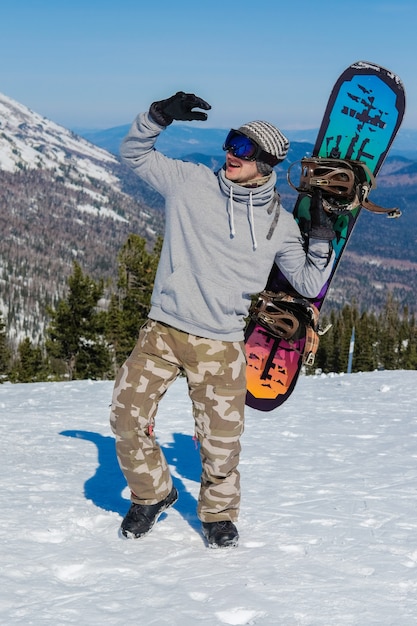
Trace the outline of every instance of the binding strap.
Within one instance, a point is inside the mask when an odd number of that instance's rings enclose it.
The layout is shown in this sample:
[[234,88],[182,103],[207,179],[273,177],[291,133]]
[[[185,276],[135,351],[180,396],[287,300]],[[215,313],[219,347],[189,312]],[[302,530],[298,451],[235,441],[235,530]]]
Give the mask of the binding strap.
[[[369,200],[368,196],[371,190],[376,188],[376,181],[373,174],[365,163],[361,161],[320,157],[304,157],[301,161],[290,164],[287,175],[287,180],[291,187],[297,191],[312,194],[313,189],[318,188],[323,192],[323,208],[329,213],[344,214],[360,206],[369,211],[385,215],[390,218],[395,218],[401,216],[401,211],[397,208],[384,208]],[[296,186],[291,179],[291,170],[296,163],[301,163],[300,183]]]
[[294,346],[294,350],[298,351],[295,347],[295,341],[302,337],[302,329],[305,328],[305,345],[302,354],[303,363],[307,365],[313,365],[319,344],[319,311],[316,306],[304,298],[293,296],[284,292],[273,292],[265,290],[258,295],[257,301],[253,303],[250,312],[251,318],[270,332],[273,336],[284,339]]

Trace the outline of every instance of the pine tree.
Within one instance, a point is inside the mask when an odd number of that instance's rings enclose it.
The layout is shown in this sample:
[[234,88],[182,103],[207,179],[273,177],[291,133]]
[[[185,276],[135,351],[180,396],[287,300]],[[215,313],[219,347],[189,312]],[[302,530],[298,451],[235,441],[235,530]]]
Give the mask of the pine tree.
[[396,370],[399,363],[400,341],[398,330],[399,328],[399,305],[393,298],[392,294],[388,294],[385,306],[379,318],[379,355],[380,365],[387,369]]
[[113,294],[108,311],[106,326],[106,335],[113,348],[116,368],[122,363],[132,350],[136,342],[140,328],[146,320],[150,307],[151,297],[162,244],[162,238],[158,238],[152,252],[148,252],[145,239],[135,234],[130,234],[119,255],[119,265],[118,294]]
[[78,263],[74,263],[73,272],[68,281],[69,289],[67,298],[59,301],[55,310],[50,310],[51,322],[47,330],[46,348],[49,356],[63,361],[66,366],[66,374],[69,379],[104,378],[109,374],[110,366],[110,353],[104,338],[106,313],[97,311],[97,304],[103,293],[103,281],[97,283],[82,272],[81,268]]
[[403,362],[402,366],[406,369],[417,369],[417,328],[416,319],[413,313],[410,317],[408,327],[408,336],[405,342],[405,348],[403,354]]
[[322,369],[326,372],[342,372],[347,370],[349,348],[352,325],[349,316],[350,308],[346,306],[338,313],[332,312],[330,317],[331,329],[328,334],[328,339],[329,343],[328,348],[327,360]]
[[18,346],[18,357],[11,371],[10,378],[13,382],[18,382],[25,383],[46,380],[48,376],[46,363],[43,357],[41,348],[38,346],[34,346],[29,338],[25,338]]
[[4,323],[2,314],[0,314],[0,384],[7,378],[10,366],[11,352],[7,339],[5,328],[5,323]]
[[378,337],[376,316],[372,313],[365,312],[356,320],[355,327],[355,341],[352,372],[365,371],[372,371],[376,369],[378,364],[377,359],[376,349]]
[[[348,361],[348,349],[353,326],[355,327],[355,341],[352,371],[372,371],[379,367],[383,367],[387,369],[417,369],[417,327],[415,315],[410,313],[406,306],[400,314],[400,305],[389,292],[384,308],[378,315],[372,312],[365,311],[360,315],[355,305],[345,305],[341,311],[331,310],[330,315],[331,330],[321,338],[315,366],[320,368],[325,372],[345,372]],[[325,326],[330,321],[324,316],[321,321],[321,326]]]
[[111,295],[107,314],[105,332],[113,354],[114,366],[114,374],[116,371],[133,347],[131,338],[125,325],[121,305],[121,298],[116,294]]

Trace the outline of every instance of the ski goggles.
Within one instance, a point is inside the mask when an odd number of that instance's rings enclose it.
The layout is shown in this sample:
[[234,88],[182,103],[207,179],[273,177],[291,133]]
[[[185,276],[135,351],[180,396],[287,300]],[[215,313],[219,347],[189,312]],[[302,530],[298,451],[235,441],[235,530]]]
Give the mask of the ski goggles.
[[252,161],[256,161],[258,160],[270,164],[272,167],[278,163],[278,159],[274,156],[264,151],[256,142],[237,130],[231,129],[227,136],[223,146],[223,150],[231,153],[236,157],[243,160]]

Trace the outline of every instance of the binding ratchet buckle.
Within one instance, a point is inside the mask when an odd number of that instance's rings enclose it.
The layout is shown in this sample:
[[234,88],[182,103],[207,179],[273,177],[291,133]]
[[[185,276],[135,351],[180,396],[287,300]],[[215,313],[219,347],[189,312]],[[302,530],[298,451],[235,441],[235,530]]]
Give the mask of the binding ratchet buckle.
[[[375,177],[364,162],[320,157],[306,157],[293,164],[288,168],[287,179],[291,187],[297,191],[312,194],[315,189],[320,189],[322,193],[323,207],[328,213],[344,214],[360,206],[372,212],[384,214],[391,218],[400,217],[401,211],[397,208],[384,208],[367,199],[371,188],[376,188]],[[300,182],[298,186],[291,181],[291,170],[296,163],[301,163]]]

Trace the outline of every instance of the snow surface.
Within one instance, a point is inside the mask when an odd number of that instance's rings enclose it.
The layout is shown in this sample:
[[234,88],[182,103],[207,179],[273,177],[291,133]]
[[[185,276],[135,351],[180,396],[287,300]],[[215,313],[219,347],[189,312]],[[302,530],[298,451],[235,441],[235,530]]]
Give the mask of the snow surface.
[[240,544],[237,549],[212,550],[205,546],[196,512],[200,467],[185,379],[177,380],[161,403],[156,429],[181,496],[175,506],[162,516],[150,535],[138,541],[120,540],[117,529],[129,505],[127,489],[116,460],[108,419],[112,382],[77,382],[0,385],[0,439],[2,466],[0,623],[6,626],[51,624],[84,626],[140,624],[146,626],[246,625],[273,626],[409,626],[417,624],[417,371],[388,371],[340,376],[302,377],[291,399],[280,409],[268,414],[248,409],[241,464],[242,506],[239,524]]

